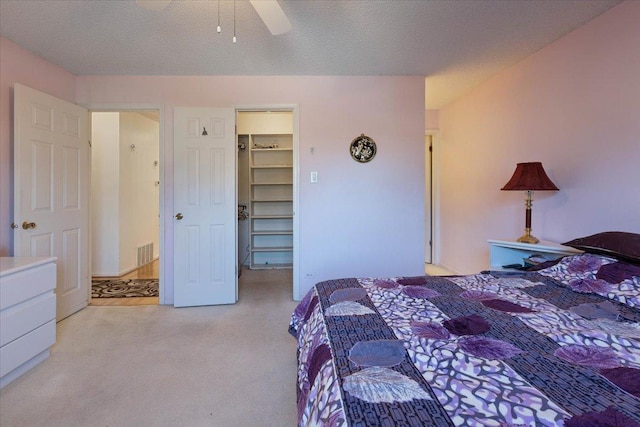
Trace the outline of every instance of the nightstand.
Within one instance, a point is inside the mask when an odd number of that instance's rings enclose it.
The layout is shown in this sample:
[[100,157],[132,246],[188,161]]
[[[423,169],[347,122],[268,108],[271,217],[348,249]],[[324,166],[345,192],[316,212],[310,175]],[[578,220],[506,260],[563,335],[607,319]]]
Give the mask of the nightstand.
[[533,255],[539,255],[548,260],[553,260],[563,256],[581,253],[582,252],[573,248],[561,245],[555,242],[545,241],[541,241],[536,244],[525,243],[509,240],[488,240],[490,247],[490,271],[509,270],[502,267],[505,265],[514,264],[524,265],[523,259]]

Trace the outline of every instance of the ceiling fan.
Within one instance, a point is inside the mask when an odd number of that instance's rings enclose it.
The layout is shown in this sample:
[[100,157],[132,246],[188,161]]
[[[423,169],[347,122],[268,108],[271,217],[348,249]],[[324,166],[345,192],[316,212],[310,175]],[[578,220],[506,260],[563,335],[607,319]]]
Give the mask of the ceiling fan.
[[[292,26],[277,0],[249,0],[249,1],[270,31],[272,35],[278,35],[283,34],[291,30]],[[147,9],[155,11],[161,11],[167,7],[172,0],[136,0],[137,4]]]

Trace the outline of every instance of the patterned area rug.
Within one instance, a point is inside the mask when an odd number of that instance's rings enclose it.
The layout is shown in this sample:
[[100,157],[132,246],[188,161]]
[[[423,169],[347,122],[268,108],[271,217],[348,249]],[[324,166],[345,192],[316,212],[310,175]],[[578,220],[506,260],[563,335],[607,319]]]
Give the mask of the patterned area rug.
[[159,279],[128,279],[124,280],[114,279],[92,279],[92,298],[111,298],[134,297],[159,297]]

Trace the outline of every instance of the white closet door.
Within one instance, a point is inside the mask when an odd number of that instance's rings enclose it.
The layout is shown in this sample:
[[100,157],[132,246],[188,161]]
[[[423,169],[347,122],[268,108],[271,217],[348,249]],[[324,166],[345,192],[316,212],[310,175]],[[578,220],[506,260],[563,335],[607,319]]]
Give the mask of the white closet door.
[[174,302],[175,307],[236,303],[237,299],[237,253],[236,232],[237,222],[236,177],[235,115],[234,109],[191,108],[175,108],[174,113]]

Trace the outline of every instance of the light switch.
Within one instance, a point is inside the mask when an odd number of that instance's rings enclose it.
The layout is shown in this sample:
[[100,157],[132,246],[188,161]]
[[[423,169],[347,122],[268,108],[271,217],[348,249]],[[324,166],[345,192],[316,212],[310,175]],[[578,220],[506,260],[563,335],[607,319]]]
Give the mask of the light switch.
[[312,171],[310,175],[310,179],[311,183],[317,183],[318,181],[318,172],[316,171]]

